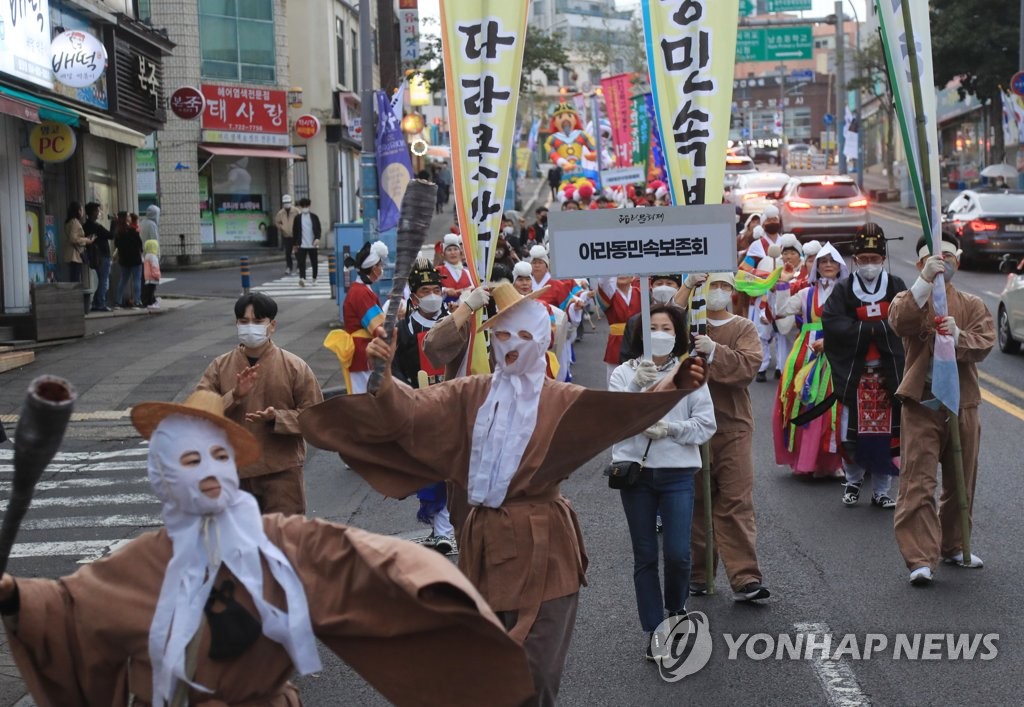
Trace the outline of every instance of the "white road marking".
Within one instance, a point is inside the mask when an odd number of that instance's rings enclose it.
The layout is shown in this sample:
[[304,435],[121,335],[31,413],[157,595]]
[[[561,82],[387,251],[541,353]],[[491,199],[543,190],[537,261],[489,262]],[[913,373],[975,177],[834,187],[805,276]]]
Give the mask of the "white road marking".
[[[825,691],[828,704],[832,707],[861,707],[871,704],[870,698],[863,691],[849,663],[844,659],[837,660],[825,659],[820,650],[814,652],[810,661],[816,676]],[[828,625],[820,622],[799,622],[792,625],[798,633],[807,633],[822,637],[833,633]]]
[[109,495],[73,497],[54,497],[33,499],[32,507],[37,508],[66,506],[71,507],[146,504],[159,504],[158,498],[151,494],[113,494]]
[[[97,452],[58,452],[54,458],[54,462],[75,462],[141,456],[148,456],[148,447],[138,447],[129,449]],[[0,461],[13,460],[14,456],[14,450],[10,448],[0,448]]]
[[[45,473],[50,473],[109,472],[140,470],[144,472],[147,468],[145,460],[138,461],[110,462],[79,464],[70,464],[52,463],[47,466]],[[14,464],[0,464],[0,473],[13,473]]]
[[114,541],[108,541],[108,545],[99,551],[78,560],[77,564],[88,564],[100,559],[112,553],[131,542],[131,539],[121,539]]
[[18,543],[14,545],[10,557],[15,558],[47,557],[54,556],[91,556],[110,547],[117,540],[106,539],[104,540],[62,541],[54,542],[40,542]]
[[1001,298],[1001,294],[988,290],[984,290],[983,292],[990,297],[991,297],[997,300]]
[[40,531],[87,528],[138,527],[153,527],[162,525],[163,521],[159,516],[151,515],[111,515],[109,516],[66,516],[62,517],[30,520],[23,522],[21,528],[26,531]]
[[[98,488],[129,485],[148,484],[148,479],[144,477],[133,479],[87,478],[65,478],[58,481],[39,481],[35,487],[35,491],[45,491]],[[0,492],[10,492],[12,483],[0,480]]]

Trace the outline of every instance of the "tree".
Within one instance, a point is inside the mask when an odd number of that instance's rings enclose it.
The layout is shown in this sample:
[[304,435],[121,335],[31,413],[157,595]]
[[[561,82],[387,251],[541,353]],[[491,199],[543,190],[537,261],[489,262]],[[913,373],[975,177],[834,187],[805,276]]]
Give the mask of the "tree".
[[[558,71],[570,62],[563,45],[563,36],[559,33],[547,34],[528,26],[525,43],[521,81],[521,91],[531,93],[533,88],[532,75],[538,71],[543,72],[550,81],[557,80]],[[443,63],[443,48],[440,34],[432,32],[422,37],[426,46],[414,66],[428,82],[433,92],[441,92],[445,90],[445,79]],[[437,24],[436,20],[429,20],[428,24]]]
[[[883,46],[879,36],[875,36],[865,47],[854,53],[855,77],[847,82],[849,88],[866,93],[878,101],[885,115],[885,147],[884,162],[888,178],[889,189],[895,189],[895,177],[893,167],[895,159],[895,104],[888,76]],[[863,139],[863,125],[860,138]]]
[[[953,79],[960,79],[960,96],[962,101],[968,94],[975,95],[984,104],[988,105],[990,125],[1000,126],[1002,119],[1001,99],[1000,92],[1019,68],[1018,64],[1020,16],[1018,2],[982,0],[930,0],[930,17],[936,85],[942,89]],[[1005,148],[1002,129],[995,129],[995,154],[1004,156]]]

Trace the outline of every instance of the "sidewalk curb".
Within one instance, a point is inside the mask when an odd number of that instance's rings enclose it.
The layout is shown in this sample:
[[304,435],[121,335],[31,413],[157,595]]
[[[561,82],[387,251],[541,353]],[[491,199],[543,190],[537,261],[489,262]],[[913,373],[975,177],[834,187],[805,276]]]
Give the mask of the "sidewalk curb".
[[273,248],[271,252],[265,252],[254,254],[240,251],[236,257],[228,257],[224,254],[219,253],[215,259],[200,261],[202,262],[183,265],[178,265],[175,261],[171,260],[162,265],[162,270],[166,272],[196,271],[234,267],[239,267],[241,256],[248,256],[250,265],[272,263],[284,258],[283,252]]

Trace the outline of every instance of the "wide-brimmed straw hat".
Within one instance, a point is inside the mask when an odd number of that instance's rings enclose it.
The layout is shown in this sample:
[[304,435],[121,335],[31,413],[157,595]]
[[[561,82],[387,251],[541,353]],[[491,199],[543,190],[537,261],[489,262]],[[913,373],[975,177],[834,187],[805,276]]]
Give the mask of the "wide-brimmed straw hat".
[[234,450],[236,465],[242,467],[257,461],[261,453],[260,443],[252,434],[240,425],[225,417],[222,396],[211,391],[200,390],[194,392],[181,404],[154,401],[141,403],[131,409],[131,420],[142,437],[148,440],[162,420],[171,415],[182,415],[206,420],[221,428],[226,434]]
[[525,296],[521,295],[510,283],[501,283],[494,288],[491,294],[498,311],[496,315],[492,316],[480,327],[480,331],[493,328],[512,310],[526,302],[535,300],[549,290],[549,286],[543,287]]

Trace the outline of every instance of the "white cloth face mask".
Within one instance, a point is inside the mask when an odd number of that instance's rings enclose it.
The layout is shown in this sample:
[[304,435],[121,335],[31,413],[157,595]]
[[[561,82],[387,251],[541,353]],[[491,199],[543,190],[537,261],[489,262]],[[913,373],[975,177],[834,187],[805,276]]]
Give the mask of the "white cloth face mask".
[[658,304],[666,304],[670,303],[677,292],[677,289],[671,286],[665,285],[661,285],[651,289],[651,296],[653,301]]
[[676,344],[676,339],[675,335],[662,331],[655,331],[651,333],[651,352],[653,356],[663,357],[671,354]]
[[441,295],[431,294],[418,298],[419,303],[418,308],[426,314],[436,314],[440,309],[443,299]]
[[881,264],[865,264],[858,266],[858,272],[862,277],[862,278],[868,282],[874,282],[879,276],[883,267]]
[[722,311],[726,309],[732,301],[732,293],[718,289],[713,289],[708,292],[707,301],[707,306],[710,311]]
[[[154,432],[150,441],[149,478],[155,494],[163,502],[188,515],[207,515],[221,513],[240,492],[234,452],[225,432],[205,421],[178,415],[165,418]],[[211,478],[220,485],[220,493],[215,499],[200,491],[201,481]]]
[[238,338],[243,345],[249,348],[258,348],[268,341],[268,324],[237,324]]

